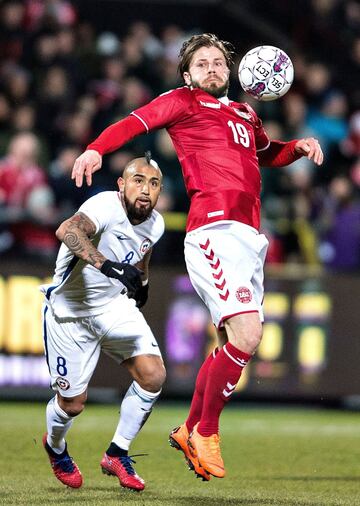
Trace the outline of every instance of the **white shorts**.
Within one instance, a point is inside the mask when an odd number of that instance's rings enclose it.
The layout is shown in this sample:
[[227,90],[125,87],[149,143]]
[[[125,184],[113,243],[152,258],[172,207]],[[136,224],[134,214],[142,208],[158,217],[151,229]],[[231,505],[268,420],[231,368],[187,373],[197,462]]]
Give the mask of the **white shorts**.
[[224,320],[232,316],[243,313],[258,312],[261,321],[264,321],[262,306],[264,290],[263,285],[263,268],[267,250],[268,242],[265,236],[257,232],[254,228],[238,222],[224,221],[189,232],[185,239],[185,259],[190,279],[196,291],[209,309],[213,321],[217,328],[222,328]]
[[58,390],[63,397],[72,397],[85,392],[98,362],[101,350],[119,363],[131,357],[147,354],[161,356],[158,344],[149,326],[133,300],[126,299],[130,304],[124,303],[124,295],[118,299],[119,305],[115,303],[111,304],[111,310],[99,315],[75,319],[58,319],[53,315],[50,307],[45,304],[43,314],[43,323],[44,341],[46,357],[51,377],[51,385],[54,390]]

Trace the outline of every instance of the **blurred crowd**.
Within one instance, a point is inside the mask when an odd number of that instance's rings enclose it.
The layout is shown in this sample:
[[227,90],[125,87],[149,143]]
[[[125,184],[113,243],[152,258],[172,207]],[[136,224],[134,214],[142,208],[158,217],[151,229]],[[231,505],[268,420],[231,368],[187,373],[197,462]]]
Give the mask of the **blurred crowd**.
[[[181,45],[193,32],[174,24],[163,27],[159,33],[151,23],[140,20],[131,22],[121,36],[113,31],[99,31],[94,22],[87,19],[74,2],[66,0],[6,0],[0,3],[0,256],[15,254],[52,262],[58,246],[54,233],[56,226],[77,209],[86,198],[100,191],[113,189],[127,162],[150,149],[165,174],[165,188],[159,203],[159,211],[187,213],[188,202],[178,161],[166,131],[159,131],[136,139],[121,150],[105,157],[103,170],[96,174],[92,187],[76,188],[70,177],[73,162],[89,143],[109,124],[122,118],[160,93],[183,84],[177,73],[178,52]],[[300,25],[301,15],[289,7],[283,14],[295,48],[292,53],[296,76],[295,83],[285,97],[273,102],[257,103],[241,92],[234,65],[230,95],[232,99],[249,102],[259,113],[271,138],[286,140],[314,135],[321,142],[325,155],[325,163],[319,170],[304,158],[283,170],[263,168],[263,230],[270,240],[268,263],[281,264],[291,262],[325,266],[329,270],[360,271],[360,87],[360,4],[354,0],[305,0],[307,23]],[[233,41],[239,56],[252,47],[252,40]],[[163,248],[172,248],[165,240]],[[273,9],[274,23],[278,12]]]

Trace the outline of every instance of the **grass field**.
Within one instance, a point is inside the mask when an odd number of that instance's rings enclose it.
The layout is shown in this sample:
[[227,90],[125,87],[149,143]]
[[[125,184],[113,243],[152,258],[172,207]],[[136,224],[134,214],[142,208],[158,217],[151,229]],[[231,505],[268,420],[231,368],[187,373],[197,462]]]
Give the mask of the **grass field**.
[[44,430],[44,418],[45,404],[15,403],[0,403],[0,442],[0,504],[33,505],[117,505],[121,504],[142,505],[270,505],[283,506],[306,505],[319,506],[346,505],[353,506],[360,505],[360,415],[356,413],[326,410],[283,408],[273,409],[249,408],[239,404],[227,407],[222,416],[222,451],[228,475],[222,480],[213,478],[209,484],[196,479],[193,473],[187,470],[180,454],[169,446],[167,441],[169,430],[184,419],[186,412],[185,406],[159,403],[132,448],[132,453],[148,453],[150,456],[137,458],[136,470],[148,482],[145,491],[139,494],[119,488],[117,479],[103,475],[100,471],[99,461],[113,434],[117,419],[117,406],[90,405],[76,421],[68,437],[69,450],[83,472],[84,484],[80,490],[67,489],[54,478],[40,442]]

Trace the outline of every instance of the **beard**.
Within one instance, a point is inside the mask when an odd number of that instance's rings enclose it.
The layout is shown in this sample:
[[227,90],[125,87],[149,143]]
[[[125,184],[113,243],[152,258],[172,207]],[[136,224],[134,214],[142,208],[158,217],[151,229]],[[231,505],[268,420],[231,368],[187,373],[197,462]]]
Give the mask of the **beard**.
[[153,206],[145,207],[139,206],[141,207],[136,207],[136,200],[135,203],[131,203],[128,198],[124,195],[124,200],[128,216],[129,221],[132,223],[133,221],[138,222],[142,222],[144,221],[150,216],[153,209]]
[[228,91],[229,87],[229,80],[227,80],[224,84],[220,86],[215,82],[209,83],[208,85],[202,86],[197,81],[191,80],[191,84],[194,88],[198,88],[210,94],[211,95],[216,98],[220,98],[226,96],[227,96]]

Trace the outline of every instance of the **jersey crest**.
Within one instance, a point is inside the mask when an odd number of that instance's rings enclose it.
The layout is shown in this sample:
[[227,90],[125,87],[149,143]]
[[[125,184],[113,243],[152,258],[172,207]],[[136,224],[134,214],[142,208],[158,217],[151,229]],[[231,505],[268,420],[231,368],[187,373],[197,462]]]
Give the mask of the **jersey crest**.
[[147,239],[144,239],[140,247],[140,253],[143,255],[145,255],[148,250],[149,250],[151,246],[151,242],[150,239],[146,238]]

